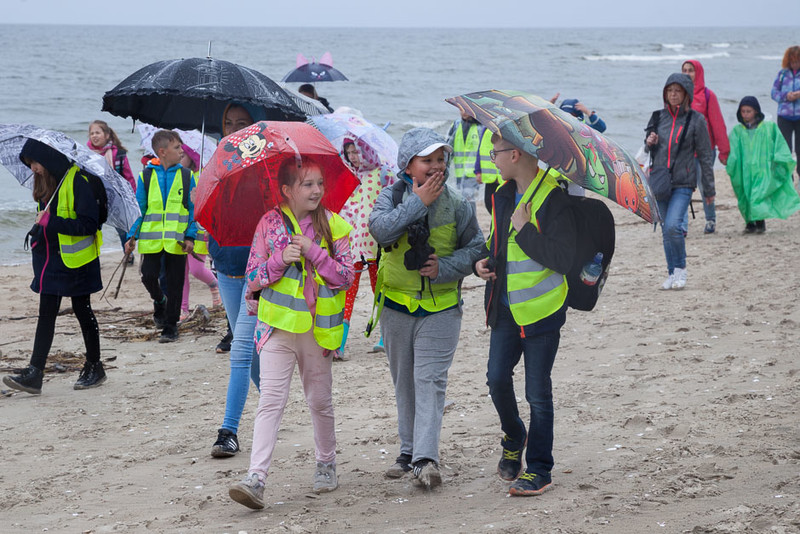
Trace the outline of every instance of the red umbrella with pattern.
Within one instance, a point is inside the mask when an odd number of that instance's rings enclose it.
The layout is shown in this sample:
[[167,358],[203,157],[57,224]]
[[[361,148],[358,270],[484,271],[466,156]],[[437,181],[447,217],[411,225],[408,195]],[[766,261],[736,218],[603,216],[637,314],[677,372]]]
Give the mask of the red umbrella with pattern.
[[265,212],[282,201],[278,186],[278,169],[287,158],[292,158],[299,162],[309,160],[319,165],[323,171],[325,191],[321,204],[337,213],[360,182],[342,161],[336,148],[313,126],[300,122],[269,122],[257,123],[221,139],[211,160],[200,175],[195,204],[195,218],[214,238],[219,244],[226,246],[251,246],[256,225]]

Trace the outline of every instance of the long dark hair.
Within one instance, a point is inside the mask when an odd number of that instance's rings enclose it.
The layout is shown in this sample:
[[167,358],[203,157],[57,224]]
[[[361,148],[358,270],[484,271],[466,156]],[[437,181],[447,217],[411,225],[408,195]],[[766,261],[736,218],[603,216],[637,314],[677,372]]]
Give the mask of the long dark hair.
[[[47,169],[42,166],[43,174],[34,173],[33,200],[46,204],[50,199],[58,186],[58,181]],[[30,166],[30,161],[27,162]]]
[[[291,157],[283,161],[280,166],[278,172],[278,182],[281,195],[285,197],[283,194],[283,186],[292,187],[296,182],[304,177],[308,171],[314,168],[318,168],[322,173],[322,168],[317,162],[310,158],[306,157],[302,157],[300,165],[297,164],[295,158]],[[334,257],[334,250],[332,234],[325,207],[320,202],[314,211],[311,212],[312,224],[316,235],[324,239],[328,246],[328,250],[330,257]]]

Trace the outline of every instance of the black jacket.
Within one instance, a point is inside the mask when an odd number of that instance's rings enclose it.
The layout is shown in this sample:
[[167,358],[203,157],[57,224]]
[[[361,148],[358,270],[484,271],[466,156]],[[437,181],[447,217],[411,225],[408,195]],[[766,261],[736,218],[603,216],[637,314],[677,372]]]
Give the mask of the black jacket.
[[[571,268],[575,252],[576,228],[574,217],[567,200],[565,192],[559,187],[550,192],[537,213],[537,218],[541,234],[532,223],[527,223],[517,235],[515,239],[524,253],[544,266],[560,273],[567,273]],[[493,225],[495,232],[490,243],[489,257],[494,259],[496,281],[487,283],[485,294],[485,307],[487,315],[487,325],[494,328],[497,320],[498,306],[503,306],[499,296],[506,291],[507,245],[511,216],[515,208],[516,182],[512,180],[499,187],[493,195]],[[526,337],[560,328],[566,322],[566,301],[564,306],[555,313],[537,322],[522,326]]]

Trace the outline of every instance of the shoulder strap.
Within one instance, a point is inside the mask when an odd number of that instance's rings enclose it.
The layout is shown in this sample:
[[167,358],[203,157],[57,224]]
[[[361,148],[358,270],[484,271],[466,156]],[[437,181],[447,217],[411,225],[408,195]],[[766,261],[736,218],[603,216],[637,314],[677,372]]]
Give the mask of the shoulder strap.
[[149,187],[152,176],[154,169],[151,167],[146,167],[143,171],[143,186],[149,195]]
[[180,171],[182,179],[182,191],[183,195],[182,202],[184,207],[188,212],[189,208],[189,201],[192,177],[192,173],[189,169],[182,168],[178,171]]
[[393,207],[396,207],[402,202],[403,194],[405,191],[405,182],[400,177],[392,186],[392,197]]

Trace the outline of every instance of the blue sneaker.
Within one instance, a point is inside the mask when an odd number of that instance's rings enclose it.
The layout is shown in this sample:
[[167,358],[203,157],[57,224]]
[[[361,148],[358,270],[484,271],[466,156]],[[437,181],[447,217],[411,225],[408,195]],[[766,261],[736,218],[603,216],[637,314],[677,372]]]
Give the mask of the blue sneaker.
[[552,482],[550,474],[542,475],[530,472],[525,472],[509,487],[509,494],[513,496],[539,496],[552,487]]
[[517,479],[522,471],[522,464],[521,455],[526,443],[526,438],[521,442],[515,442],[505,434],[501,442],[502,446],[502,455],[497,468],[498,474],[502,480],[509,481],[513,481]]

